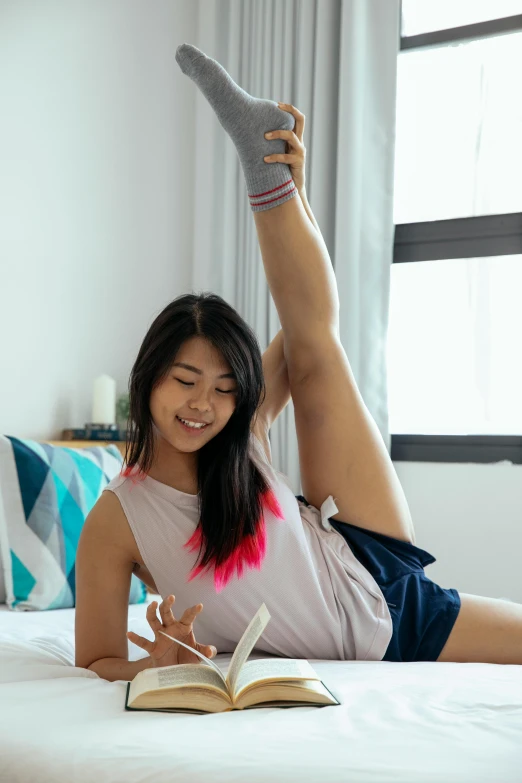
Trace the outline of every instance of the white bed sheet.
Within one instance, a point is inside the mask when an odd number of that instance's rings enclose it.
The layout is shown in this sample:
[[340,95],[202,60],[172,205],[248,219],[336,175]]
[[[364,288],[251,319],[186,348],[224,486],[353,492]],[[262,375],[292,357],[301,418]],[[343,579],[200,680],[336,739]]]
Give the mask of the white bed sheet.
[[[0,780],[4,783],[118,783],[207,783],[217,781],[229,783],[347,783],[482,783],[522,783],[522,667],[481,664],[310,661],[320,676],[343,704],[339,707],[278,709],[274,708],[203,715],[127,712],[124,708],[126,682],[107,682],[92,672],[74,667],[74,610],[16,613],[0,607]],[[129,606],[129,628],[152,639],[143,604]],[[215,660],[226,673],[232,655],[220,653]],[[129,657],[134,660],[144,655],[140,649],[130,644]]]

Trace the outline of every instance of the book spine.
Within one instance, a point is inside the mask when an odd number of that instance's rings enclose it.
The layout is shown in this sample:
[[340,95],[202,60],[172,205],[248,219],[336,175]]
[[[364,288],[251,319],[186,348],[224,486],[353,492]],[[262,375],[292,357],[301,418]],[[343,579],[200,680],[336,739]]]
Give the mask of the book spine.
[[71,428],[69,429],[64,429],[62,433],[62,440],[77,440],[86,439],[86,430],[83,428]]
[[94,428],[86,430],[86,438],[89,440],[117,441],[126,440],[127,434],[125,430],[117,430],[98,429]]

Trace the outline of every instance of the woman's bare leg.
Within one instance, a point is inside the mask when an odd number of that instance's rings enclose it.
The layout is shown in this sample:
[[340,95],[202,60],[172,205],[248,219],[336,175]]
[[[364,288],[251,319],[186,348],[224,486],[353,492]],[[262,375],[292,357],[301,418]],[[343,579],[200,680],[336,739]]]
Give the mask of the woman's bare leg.
[[339,510],[337,518],[410,540],[413,533],[408,507],[381,436],[358,391],[346,355],[340,342],[338,324],[339,302],[335,277],[325,243],[308,217],[286,165],[265,163],[265,156],[284,153],[285,143],[281,137],[270,142],[263,136],[267,131],[292,132],[296,118],[272,101],[251,96],[235,83],[222,66],[192,44],[181,44],[176,51],[176,59],[183,73],[191,79],[206,97],[237,149],[245,177],[250,204],[253,211],[267,277],[283,328],[285,352],[296,419],[303,490],[310,503],[320,506],[329,493],[335,496]]
[[415,539],[410,510],[382,437],[359,392],[347,357],[339,338],[339,300],[336,279],[326,245],[312,224],[299,197],[295,197],[275,208],[253,213],[267,280],[284,331],[284,346],[295,416],[303,493],[309,503],[318,508],[331,493],[339,510],[332,518],[414,543]]
[[301,198],[297,196],[272,209],[253,213],[268,284],[277,309],[288,347],[297,351],[299,346],[304,346],[307,353],[311,342],[339,332],[339,299],[336,279],[327,248],[320,234],[316,231],[306,213]]
[[477,662],[501,664],[522,664],[522,604],[510,602],[506,600],[459,593],[462,606],[451,633],[437,661],[442,662]]

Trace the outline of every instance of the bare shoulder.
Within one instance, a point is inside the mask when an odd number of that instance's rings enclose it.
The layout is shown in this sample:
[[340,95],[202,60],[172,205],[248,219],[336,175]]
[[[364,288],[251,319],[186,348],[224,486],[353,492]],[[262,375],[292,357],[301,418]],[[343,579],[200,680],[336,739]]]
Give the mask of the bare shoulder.
[[104,490],[93,508],[86,522],[94,528],[94,536],[99,538],[95,546],[95,552],[100,552],[100,546],[108,548],[114,548],[117,557],[122,559],[124,563],[130,563],[134,574],[154,593],[158,593],[158,589],[154,580],[144,561],[124,511],[116,494],[109,490]]
[[115,493],[111,491],[103,491],[93,507],[86,520],[101,545],[113,547],[123,551],[133,563],[139,562],[136,557],[137,551],[137,545],[120,502]]

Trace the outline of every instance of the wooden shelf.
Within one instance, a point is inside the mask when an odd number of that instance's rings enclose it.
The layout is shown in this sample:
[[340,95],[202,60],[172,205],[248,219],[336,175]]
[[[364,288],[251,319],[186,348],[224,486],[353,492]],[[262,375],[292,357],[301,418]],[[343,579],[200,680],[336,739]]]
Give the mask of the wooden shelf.
[[62,447],[75,448],[79,449],[99,446],[104,447],[110,445],[115,445],[123,456],[125,455],[126,441],[109,441],[99,440],[95,441],[81,440],[67,440],[65,441],[46,441],[48,444]]

